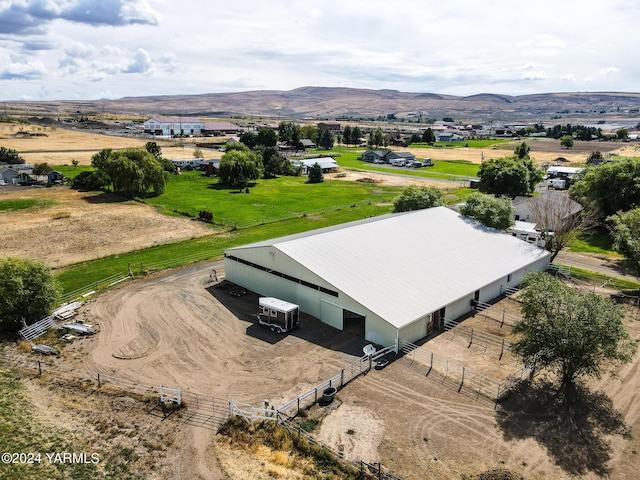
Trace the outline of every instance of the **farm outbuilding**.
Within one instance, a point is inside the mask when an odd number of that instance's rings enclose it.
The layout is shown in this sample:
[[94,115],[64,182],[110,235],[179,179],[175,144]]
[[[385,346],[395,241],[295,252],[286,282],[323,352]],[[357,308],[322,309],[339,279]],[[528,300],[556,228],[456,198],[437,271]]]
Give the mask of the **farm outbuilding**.
[[519,240],[503,232],[487,228],[445,207],[381,216],[225,250],[225,265],[226,279],[262,295],[275,297],[297,304],[301,310],[340,330],[357,331],[369,341],[384,346],[393,345],[397,339],[414,342],[441,326],[444,318],[454,319],[471,311],[476,302],[488,302],[502,293],[504,288],[517,286],[528,271],[544,271],[548,266],[549,252]]

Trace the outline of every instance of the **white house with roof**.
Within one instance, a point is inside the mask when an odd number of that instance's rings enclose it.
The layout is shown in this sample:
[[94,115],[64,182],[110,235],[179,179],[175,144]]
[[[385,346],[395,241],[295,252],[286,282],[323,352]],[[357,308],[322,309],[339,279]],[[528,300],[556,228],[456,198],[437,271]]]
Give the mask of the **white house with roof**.
[[309,170],[314,164],[318,163],[322,169],[323,173],[327,173],[333,171],[339,167],[336,160],[331,157],[320,157],[316,158],[312,158],[308,159],[296,160],[292,162],[295,167],[301,167],[301,173],[304,175],[308,174]]
[[154,117],[149,119],[144,122],[144,133],[155,135],[170,136],[185,135],[185,136],[201,134],[205,126],[205,122],[195,117],[184,117],[177,116],[173,117]]
[[[261,295],[276,297],[299,305],[301,310],[338,329],[358,327],[368,341],[385,346],[393,345],[396,340],[415,342],[441,326],[443,318],[454,319],[472,310],[475,302],[486,302],[501,294],[504,288],[518,285],[528,271],[543,271],[548,267],[549,252],[499,231],[488,228],[445,207],[386,215],[304,233],[227,249],[224,255],[226,279]],[[375,249],[371,245],[370,239],[375,239]]]

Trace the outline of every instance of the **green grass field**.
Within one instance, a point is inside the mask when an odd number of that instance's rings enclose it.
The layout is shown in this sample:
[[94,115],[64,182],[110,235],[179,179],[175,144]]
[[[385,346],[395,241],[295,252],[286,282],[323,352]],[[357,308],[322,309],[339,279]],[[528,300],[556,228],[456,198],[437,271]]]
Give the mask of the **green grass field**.
[[463,160],[453,161],[435,161],[433,167],[425,167],[412,169],[408,168],[392,168],[365,162],[356,158],[364,152],[363,148],[338,147],[331,151],[316,151],[320,154],[325,154],[338,153],[341,155],[336,158],[338,165],[344,168],[376,172],[406,175],[407,176],[438,179],[443,180],[460,180],[461,178],[476,177],[480,165]]
[[469,140],[457,142],[435,142],[435,144],[431,145],[424,143],[414,143],[410,145],[410,148],[428,148],[435,149],[443,147],[450,148],[485,148],[496,145],[512,142],[512,139],[484,139],[480,140]]
[[255,224],[299,215],[357,203],[371,203],[391,202],[404,189],[396,187],[383,187],[379,185],[326,179],[322,184],[307,184],[307,176],[295,177],[281,177],[274,179],[261,179],[249,186],[249,193],[221,186],[216,178],[206,178],[198,170],[172,176],[167,184],[165,193],[160,196],[145,199],[144,202],[154,206],[166,213],[178,213],[196,218],[201,210],[213,212],[215,224],[224,219],[226,224]]
[[611,237],[606,229],[598,229],[588,231],[580,232],[576,238],[571,243],[569,249],[574,252],[585,253],[593,253],[606,255],[621,258],[621,255],[614,251],[612,246],[613,242]]
[[28,198],[30,199],[22,199],[0,200],[0,211],[12,211],[33,208],[40,208],[60,203],[52,199],[43,198],[37,199]]
[[149,265],[165,262],[174,262],[174,265],[185,264],[198,260],[204,260],[220,258],[224,249],[236,246],[279,237],[389,213],[393,210],[392,205],[369,204],[361,206],[342,208],[319,215],[302,215],[296,218],[252,227],[245,229],[237,229],[214,235],[153,247],[146,249],[107,257],[70,266],[54,273],[64,292],[68,293],[113,275],[125,273],[130,264],[134,272],[150,270]]

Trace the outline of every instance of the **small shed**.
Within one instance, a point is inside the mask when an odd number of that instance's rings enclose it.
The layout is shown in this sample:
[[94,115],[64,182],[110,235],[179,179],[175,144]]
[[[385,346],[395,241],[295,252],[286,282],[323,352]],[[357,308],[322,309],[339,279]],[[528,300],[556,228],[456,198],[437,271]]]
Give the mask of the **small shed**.
[[261,297],[259,300],[259,307],[260,311],[257,315],[260,324],[265,325],[270,327],[272,331],[279,333],[287,332],[299,326],[299,306],[295,304],[273,297]]

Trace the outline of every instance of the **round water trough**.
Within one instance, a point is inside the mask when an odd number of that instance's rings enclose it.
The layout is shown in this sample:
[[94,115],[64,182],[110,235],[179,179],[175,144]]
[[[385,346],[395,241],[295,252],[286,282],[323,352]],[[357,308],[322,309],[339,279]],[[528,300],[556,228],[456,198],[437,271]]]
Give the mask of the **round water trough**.
[[375,368],[378,370],[380,370],[384,368],[389,364],[389,360],[384,358],[379,358],[381,359],[376,360],[376,364]]
[[329,387],[325,389],[324,389],[322,393],[322,400],[324,404],[327,404],[332,402],[338,390],[334,387]]

